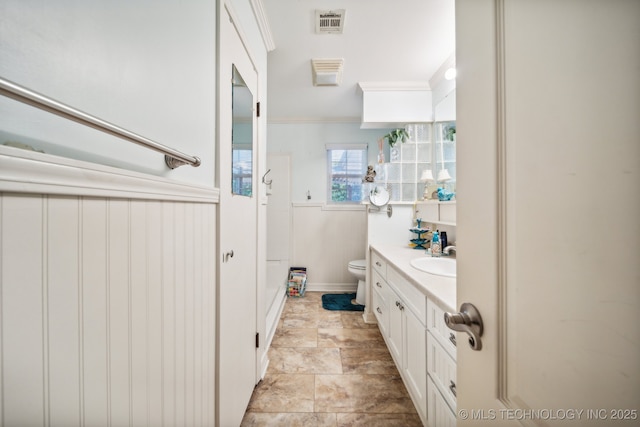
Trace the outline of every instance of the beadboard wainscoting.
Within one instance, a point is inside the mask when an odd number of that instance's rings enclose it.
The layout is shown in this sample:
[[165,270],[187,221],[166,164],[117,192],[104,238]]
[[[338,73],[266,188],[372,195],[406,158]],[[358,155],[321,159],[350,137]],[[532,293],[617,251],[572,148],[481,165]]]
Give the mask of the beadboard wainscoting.
[[306,267],[308,272],[307,289],[315,291],[355,291],[357,287],[357,281],[348,270],[348,261],[365,258],[366,250],[366,211],[364,205],[338,206],[313,203],[293,203],[292,216],[292,265]]
[[0,425],[214,425],[215,413],[215,274],[217,190],[182,186],[165,179],[34,153],[16,153],[1,149],[0,162]]

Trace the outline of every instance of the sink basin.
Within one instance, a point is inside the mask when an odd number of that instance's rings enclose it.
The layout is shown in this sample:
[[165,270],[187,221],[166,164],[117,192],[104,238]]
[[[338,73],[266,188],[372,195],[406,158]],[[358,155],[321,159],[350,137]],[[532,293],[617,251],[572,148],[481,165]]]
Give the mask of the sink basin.
[[413,259],[410,263],[414,268],[432,274],[447,277],[456,277],[456,263],[455,259],[438,257],[423,257],[421,258]]

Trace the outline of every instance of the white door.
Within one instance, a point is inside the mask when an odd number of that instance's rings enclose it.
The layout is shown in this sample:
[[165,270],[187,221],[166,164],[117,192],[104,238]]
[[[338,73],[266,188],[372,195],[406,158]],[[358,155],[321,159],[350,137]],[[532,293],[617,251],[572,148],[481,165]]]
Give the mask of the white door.
[[640,1],[630,0],[602,1],[458,0],[456,4],[458,212],[458,303],[474,303],[484,320],[483,350],[473,352],[458,332],[458,425],[638,425],[640,402],[640,127]]
[[257,280],[256,276],[257,266],[256,236],[257,230],[256,139],[255,97],[257,93],[257,73],[226,10],[222,8],[220,20],[219,107],[218,178],[220,193],[219,236],[218,343],[217,398],[218,426],[234,426],[240,424],[256,382]]

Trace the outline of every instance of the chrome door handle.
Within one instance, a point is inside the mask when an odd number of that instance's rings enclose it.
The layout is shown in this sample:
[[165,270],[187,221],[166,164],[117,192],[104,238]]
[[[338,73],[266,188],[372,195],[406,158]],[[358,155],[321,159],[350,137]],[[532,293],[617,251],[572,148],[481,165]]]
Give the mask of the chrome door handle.
[[469,303],[463,303],[460,308],[460,313],[444,313],[445,324],[452,330],[460,332],[466,332],[469,336],[469,344],[473,350],[478,351],[482,349],[482,343],[480,338],[483,332],[483,323],[479,312],[476,307]]

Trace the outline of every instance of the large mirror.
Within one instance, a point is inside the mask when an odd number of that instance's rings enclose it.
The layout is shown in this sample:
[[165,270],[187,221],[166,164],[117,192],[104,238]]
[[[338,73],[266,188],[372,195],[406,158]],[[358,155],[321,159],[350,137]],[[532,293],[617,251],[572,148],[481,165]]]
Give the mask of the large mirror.
[[232,134],[232,194],[251,197],[253,192],[253,96],[242,77],[235,66],[233,66],[232,91],[232,109],[233,113]]

